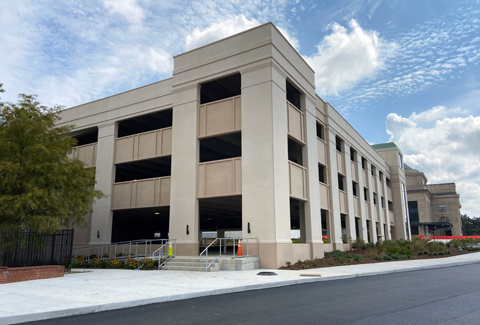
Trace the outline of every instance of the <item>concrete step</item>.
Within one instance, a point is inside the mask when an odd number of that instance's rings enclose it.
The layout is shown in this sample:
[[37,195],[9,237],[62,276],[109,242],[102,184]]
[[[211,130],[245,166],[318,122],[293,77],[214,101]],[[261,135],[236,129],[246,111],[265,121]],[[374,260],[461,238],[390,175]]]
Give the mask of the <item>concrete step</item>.
[[[199,262],[188,262],[170,261],[165,265],[174,266],[196,266],[201,267],[201,266],[205,267],[207,265],[211,263]],[[219,263],[215,263],[213,264],[217,264]]]
[[218,271],[217,268],[212,266],[210,267],[206,270],[205,265],[203,267],[187,266],[172,266],[166,265],[161,268],[163,270],[170,270],[187,271],[206,272],[211,272]]

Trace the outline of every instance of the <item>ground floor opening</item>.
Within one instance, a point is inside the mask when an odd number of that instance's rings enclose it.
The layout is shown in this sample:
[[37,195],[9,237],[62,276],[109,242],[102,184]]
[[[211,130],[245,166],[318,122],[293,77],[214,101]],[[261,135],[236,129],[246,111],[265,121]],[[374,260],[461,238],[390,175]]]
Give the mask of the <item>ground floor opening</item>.
[[155,207],[151,208],[131,209],[119,210],[113,211],[112,236],[111,241],[112,243],[135,240],[146,239],[167,239],[169,235],[169,221],[170,207]]
[[[222,250],[222,254],[233,254],[233,250],[237,249],[238,241],[234,239],[242,237],[242,196],[229,196],[227,197],[222,197],[199,199],[199,253],[203,251],[208,245],[213,244],[209,249],[209,254],[216,255]],[[228,238],[225,240],[219,240],[215,241],[216,238]]]

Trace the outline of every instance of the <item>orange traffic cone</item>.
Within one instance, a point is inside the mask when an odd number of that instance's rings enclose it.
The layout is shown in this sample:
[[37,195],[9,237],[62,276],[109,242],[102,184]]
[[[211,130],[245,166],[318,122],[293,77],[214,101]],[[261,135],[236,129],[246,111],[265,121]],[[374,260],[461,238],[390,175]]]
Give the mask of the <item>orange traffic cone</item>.
[[237,255],[238,257],[242,257],[243,255],[241,243],[241,239],[239,239],[238,248]]

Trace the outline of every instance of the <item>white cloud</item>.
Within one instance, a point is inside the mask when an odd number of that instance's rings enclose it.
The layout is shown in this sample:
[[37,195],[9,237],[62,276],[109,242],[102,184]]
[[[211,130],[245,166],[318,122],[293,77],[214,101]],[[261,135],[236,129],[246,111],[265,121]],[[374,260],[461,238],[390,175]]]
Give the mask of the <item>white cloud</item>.
[[[397,143],[405,155],[405,161],[413,168],[423,171],[431,183],[450,182],[456,181],[457,191],[461,196],[462,212],[474,216],[480,216],[480,203],[478,203],[478,196],[480,192],[480,116],[455,117],[455,114],[465,114],[460,108],[450,109],[440,106],[418,113],[414,113],[407,118],[391,113],[386,118],[387,133],[391,136],[389,140]],[[430,127],[421,127],[420,125],[435,121],[434,125]]]
[[395,47],[395,43],[386,43],[380,39],[375,31],[368,31],[363,29],[353,18],[349,23],[350,31],[337,23],[330,26],[332,33],[324,38],[321,44],[317,46],[318,52],[310,57],[305,57],[307,61],[316,72],[315,76],[317,89],[320,95],[336,94],[340,91],[350,88],[363,79],[370,76],[383,67],[384,61]]
[[241,32],[254,27],[260,24],[257,20],[253,19],[249,20],[242,14],[228,19],[217,22],[204,29],[196,28],[189,34],[185,37],[185,49],[190,50],[218,40]]
[[131,23],[138,24],[143,20],[144,14],[143,9],[138,5],[137,0],[104,0],[104,4],[107,9],[111,12],[120,14]]
[[298,51],[300,50],[300,45],[298,39],[290,35],[288,31],[285,29],[281,27],[277,26],[277,28],[283,35],[292,46]]

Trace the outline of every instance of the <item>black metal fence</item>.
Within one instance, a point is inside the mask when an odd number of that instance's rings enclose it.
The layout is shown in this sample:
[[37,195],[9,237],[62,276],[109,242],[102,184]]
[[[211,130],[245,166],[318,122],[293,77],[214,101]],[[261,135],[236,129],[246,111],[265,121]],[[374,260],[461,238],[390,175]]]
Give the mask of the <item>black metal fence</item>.
[[74,230],[72,229],[51,232],[43,230],[27,229],[0,229],[0,266],[17,267],[33,266],[52,265],[64,265],[68,267],[70,263],[72,255]]

